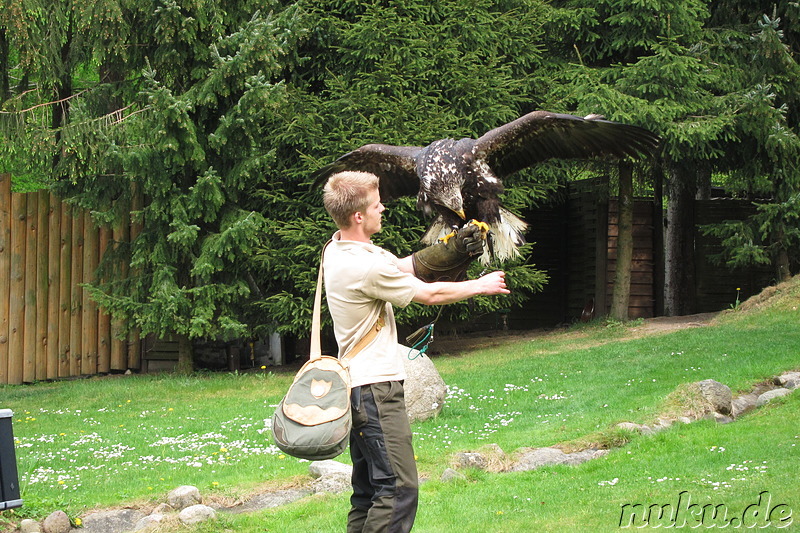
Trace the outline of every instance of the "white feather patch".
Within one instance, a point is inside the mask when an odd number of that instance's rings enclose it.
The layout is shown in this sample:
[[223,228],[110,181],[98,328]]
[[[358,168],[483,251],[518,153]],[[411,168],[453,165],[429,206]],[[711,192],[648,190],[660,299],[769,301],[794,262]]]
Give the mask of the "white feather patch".
[[[524,221],[509,211],[501,207],[500,210],[500,223],[490,225],[490,230],[492,234],[495,258],[500,262],[515,258],[519,256],[519,252],[518,247],[525,243],[524,234],[529,226]],[[481,264],[488,265],[491,260],[487,249],[480,258]]]

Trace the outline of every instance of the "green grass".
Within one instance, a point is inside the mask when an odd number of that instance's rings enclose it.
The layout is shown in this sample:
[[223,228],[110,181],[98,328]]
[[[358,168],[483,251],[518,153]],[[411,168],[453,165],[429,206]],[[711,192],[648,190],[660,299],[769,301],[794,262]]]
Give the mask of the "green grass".
[[[434,362],[450,388],[446,407],[437,419],[413,425],[419,470],[428,480],[421,488],[421,506],[415,531],[428,532],[578,531],[609,531],[618,529],[623,504],[668,504],[684,491],[698,504],[726,505],[730,513],[740,513],[768,490],[774,506],[781,502],[800,514],[800,495],[796,474],[800,458],[800,396],[796,393],[726,426],[708,422],[679,425],[650,437],[612,430],[619,421],[650,423],[670,408],[668,395],[682,384],[712,378],[740,391],[784,371],[800,368],[800,281],[780,291],[768,307],[727,313],[711,326],[626,341],[626,336],[641,326],[590,327],[460,355],[435,357]],[[205,497],[228,502],[268,486],[286,486],[307,481],[307,463],[283,456],[271,443],[265,422],[293,376],[286,373],[210,374],[191,377],[133,376],[1,387],[2,407],[12,409],[24,508],[0,516],[0,527],[27,517],[41,518],[60,508],[74,518],[92,508],[133,504],[142,506],[162,501],[170,489],[183,484],[197,485]],[[552,467],[524,473],[466,472],[468,480],[445,484],[437,480],[456,452],[496,444],[509,453],[521,447],[561,445],[567,447],[629,442],[606,456],[577,467]],[[277,531],[322,532],[341,530],[346,518],[348,494],[315,496],[278,509],[245,515],[226,516],[195,531]]]

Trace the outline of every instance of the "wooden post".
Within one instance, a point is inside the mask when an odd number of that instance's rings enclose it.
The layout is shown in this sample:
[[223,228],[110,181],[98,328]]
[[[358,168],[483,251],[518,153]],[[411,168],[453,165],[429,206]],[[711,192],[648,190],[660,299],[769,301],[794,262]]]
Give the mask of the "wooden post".
[[622,321],[627,321],[629,317],[629,310],[633,248],[633,214],[634,208],[633,185],[633,163],[623,161],[618,163],[619,175],[619,193],[617,207],[617,228],[616,261],[612,301],[610,314],[611,318]]
[[79,286],[83,278],[83,254],[84,236],[83,232],[84,220],[82,213],[77,213],[73,209],[71,240],[72,238],[71,263],[71,293],[70,316],[70,354],[69,375],[73,376],[80,375],[82,367],[82,323],[81,318],[83,289]]
[[8,384],[9,354],[9,329],[10,258],[11,252],[10,246],[11,216],[11,175],[6,173],[0,173],[0,384]]
[[[131,216],[130,241],[132,245],[142,230],[143,225],[141,221],[141,212],[144,206],[143,195],[141,188],[137,183],[132,183]],[[141,367],[141,338],[140,331],[135,326],[129,337],[128,352],[128,367],[137,369]],[[134,221],[134,216],[138,217]],[[132,275],[136,275],[135,271]]]
[[37,215],[38,205],[38,197],[36,193],[27,193],[26,228],[25,244],[26,248],[25,269],[25,294],[24,298],[25,306],[24,314],[25,324],[24,332],[23,375],[23,382],[30,383],[36,379],[35,368],[39,344],[37,340],[37,327],[36,323],[37,315],[36,305],[37,301],[36,295],[37,289],[37,257],[38,219]]
[[[104,309],[99,309],[98,318],[98,360],[97,371],[101,373],[108,373],[111,369],[111,358],[110,317]],[[104,256],[109,245],[110,235],[110,229],[104,225],[99,228],[98,262],[102,263]]]
[[11,240],[10,275],[9,322],[9,337],[8,384],[22,384],[23,378],[24,328],[25,261],[26,213],[26,195],[11,193],[11,206],[12,220],[10,236]]
[[[111,369],[116,370],[127,370],[128,366],[128,352],[127,341],[123,336],[124,326],[123,322],[119,319],[114,318],[111,323]],[[130,219],[128,218],[115,224],[112,231],[112,246],[118,249],[121,243],[127,243],[130,238]],[[126,280],[129,269],[129,265],[128,261],[119,261],[117,270],[120,280]]]
[[607,294],[608,256],[609,210],[609,176],[604,174],[596,181],[594,194],[596,201],[596,223],[594,241],[595,282],[594,286],[595,300],[595,317],[603,317],[607,315]]
[[71,296],[72,282],[71,278],[72,264],[72,225],[73,221],[72,209],[61,202],[60,247],[59,253],[61,266],[59,280],[58,311],[59,315],[58,320],[59,337],[58,352],[58,377],[66,377],[70,375],[70,369],[71,345],[70,341],[71,327],[71,308],[72,300]]
[[[81,373],[85,375],[95,374],[97,370],[98,340],[98,315],[97,306],[86,288],[82,288],[82,350]],[[88,211],[84,211],[83,215],[84,233],[84,243],[83,250],[84,258],[83,283],[87,284],[95,282],[98,253],[98,229],[93,222]]]
[[35,374],[36,380],[43,380],[47,379],[48,314],[49,300],[49,249],[50,231],[49,227],[50,215],[50,195],[45,189],[36,193],[38,200],[37,224],[38,228],[36,251],[36,337]]
[[59,374],[59,319],[60,303],[59,299],[60,289],[60,279],[61,266],[60,259],[61,243],[61,202],[55,195],[49,194],[49,200],[50,210],[48,214],[48,259],[47,324],[46,332],[47,338],[47,347],[46,354],[47,362],[46,379],[56,379]]

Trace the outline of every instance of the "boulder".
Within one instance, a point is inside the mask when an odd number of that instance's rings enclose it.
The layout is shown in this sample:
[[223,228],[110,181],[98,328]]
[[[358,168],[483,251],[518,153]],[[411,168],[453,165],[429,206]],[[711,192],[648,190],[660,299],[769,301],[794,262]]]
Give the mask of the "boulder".
[[185,508],[179,513],[178,517],[181,523],[185,525],[191,525],[195,524],[216,518],[216,511],[212,508],[208,506],[200,504],[196,504]]
[[71,528],[71,523],[69,517],[65,512],[59,510],[52,513],[46,517],[42,524],[42,529],[43,533],[68,533]]
[[143,512],[133,509],[121,509],[117,510],[100,511],[89,514],[83,517],[80,531],[83,533],[106,533],[118,531],[130,531],[134,529],[136,525],[145,515]]
[[654,433],[653,429],[646,425],[638,424],[630,422],[622,422],[617,424],[617,427],[624,430],[640,433],[645,435],[649,435]]
[[179,511],[191,506],[201,503],[201,497],[197,487],[191,486],[179,486],[168,494],[167,499],[167,503],[175,510]]
[[445,402],[447,387],[431,360],[427,356],[409,348],[401,345],[399,351],[404,364],[407,377],[404,384],[405,399],[408,415],[411,422],[426,420],[439,414]]
[[787,372],[777,377],[776,380],[776,384],[780,385],[784,388],[791,389],[795,389],[800,387],[800,372]]
[[732,400],[732,416],[735,418],[755,408],[758,400],[758,395],[749,393],[743,394],[737,397]]
[[462,468],[472,468],[483,469],[486,465],[486,459],[481,453],[475,452],[460,452],[455,455],[455,459],[458,466]]
[[35,520],[29,519],[23,519],[19,525],[19,533],[42,533],[41,526],[39,522]]
[[348,491],[352,489],[351,480],[351,475],[345,473],[338,472],[334,473],[330,473],[320,477],[311,482],[311,488],[314,493],[339,493]]
[[337,474],[341,474],[349,476],[352,474],[352,466],[333,460],[325,460],[321,461],[314,461],[309,464],[309,473],[312,477],[317,478],[323,477],[327,475]]
[[144,531],[148,529],[153,529],[157,527],[161,524],[164,519],[164,515],[160,513],[154,513],[144,517],[137,522],[133,529],[133,532],[137,532]]
[[167,514],[176,510],[166,503],[159,503],[151,512],[151,514]]
[[765,405],[775,398],[785,396],[791,393],[792,390],[784,388],[777,388],[772,390],[765,392],[758,397],[757,404],[758,407]]
[[579,465],[587,461],[607,455],[610,450],[589,448],[589,449],[566,454],[566,461],[563,463],[573,466]]
[[701,394],[711,405],[713,409],[717,412],[727,415],[731,413],[732,394],[729,387],[721,383],[711,379],[696,382]]
[[261,493],[255,496],[246,502],[233,507],[225,508],[224,511],[234,514],[237,514],[273,508],[294,502],[311,494],[308,490],[292,489]]
[[467,479],[465,475],[451,468],[446,468],[440,477],[441,482],[450,482],[458,480],[465,480]]
[[533,470],[541,467],[566,463],[568,460],[567,454],[558,449],[550,447],[530,449],[522,454],[516,464],[510,469],[515,472]]

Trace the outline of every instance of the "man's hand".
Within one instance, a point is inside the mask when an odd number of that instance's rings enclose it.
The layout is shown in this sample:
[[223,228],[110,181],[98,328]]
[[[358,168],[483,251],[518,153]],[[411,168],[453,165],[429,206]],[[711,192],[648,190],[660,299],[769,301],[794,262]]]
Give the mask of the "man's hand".
[[480,283],[480,294],[485,295],[489,295],[510,294],[510,291],[507,287],[505,280],[505,272],[501,271],[494,271],[475,280],[475,281]]
[[483,247],[487,232],[485,224],[471,221],[442,239],[437,243],[415,253],[412,257],[415,275],[426,282],[441,281],[459,281],[465,278],[467,268],[472,261],[483,252]]

